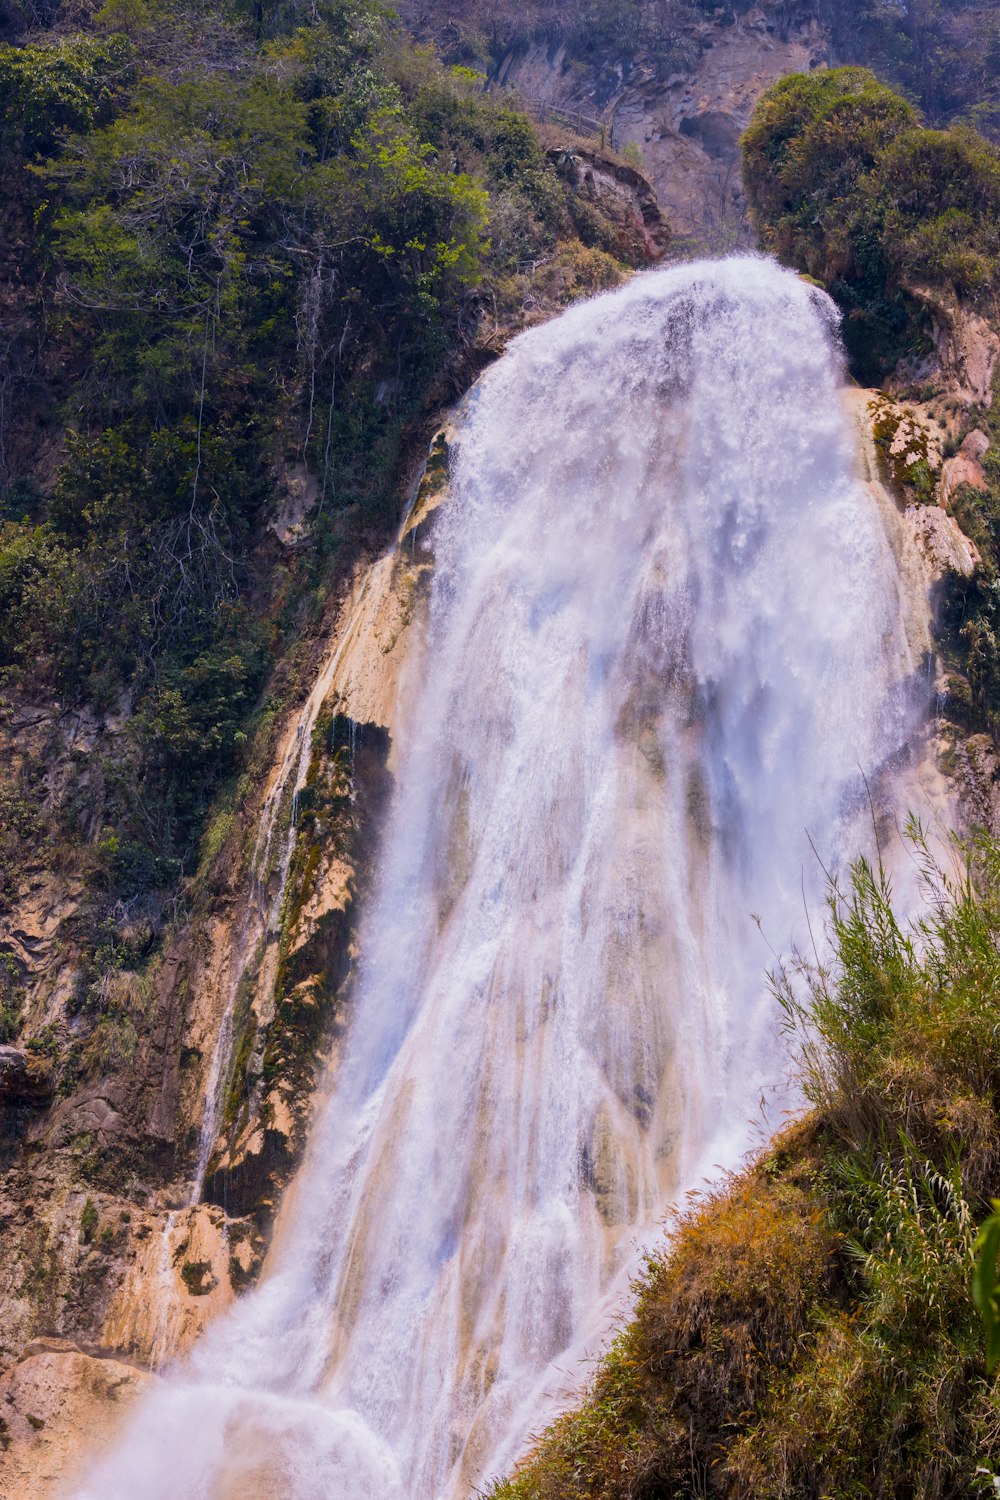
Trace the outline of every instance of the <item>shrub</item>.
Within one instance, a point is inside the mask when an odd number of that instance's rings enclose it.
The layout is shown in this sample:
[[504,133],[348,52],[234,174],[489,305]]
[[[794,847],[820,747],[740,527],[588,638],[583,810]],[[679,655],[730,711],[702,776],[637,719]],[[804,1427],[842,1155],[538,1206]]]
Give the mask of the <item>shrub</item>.
[[863,68],[844,68],[784,78],[763,96],[743,140],[743,168],[752,211],[765,247],[822,282],[844,311],[844,339],[860,379],[875,384],[902,356],[925,348],[926,311],[914,293],[928,287],[971,300],[992,298],[1000,287],[1000,249],[994,233],[1000,197],[1000,154],[970,129],[928,130],[920,126],[910,105]]
[[52,153],[69,134],[85,132],[106,121],[131,78],[132,49],[126,37],[115,34],[105,39],[83,36],[61,38],[18,47],[0,45],[0,145],[24,157]]
[[98,1211],[91,1198],[88,1196],[81,1213],[79,1239],[82,1244],[90,1244],[93,1240],[99,1221]]
[[61,544],[52,529],[10,522],[0,525],[0,680],[13,681],[29,670],[34,683],[41,686],[58,665],[68,637],[79,579],[73,554]]
[[23,988],[18,967],[14,959],[9,954],[0,954],[0,1044],[8,1044],[16,1040],[20,1031],[23,1011]]

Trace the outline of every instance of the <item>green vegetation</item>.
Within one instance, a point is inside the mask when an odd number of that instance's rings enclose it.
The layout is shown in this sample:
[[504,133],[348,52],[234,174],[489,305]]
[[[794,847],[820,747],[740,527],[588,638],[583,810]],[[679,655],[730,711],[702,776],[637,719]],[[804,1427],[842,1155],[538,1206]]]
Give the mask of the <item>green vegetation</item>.
[[831,30],[837,56],[849,62],[864,63],[916,101],[934,123],[944,123],[957,117],[995,134],[1000,133],[1000,21],[993,6],[960,0],[922,0],[904,5],[878,0],[823,0],[814,8]]
[[885,871],[860,861],[847,890],[830,892],[830,932],[835,958],[824,968],[798,958],[772,976],[802,1060],[803,1083],[814,1113],[777,1140],[752,1168],[688,1211],[639,1280],[636,1312],[598,1369],[581,1407],[553,1424],[514,1478],[491,1491],[495,1500],[581,1500],[726,1495],[771,1500],[835,1497],[960,1497],[992,1483],[988,1462],[1000,1449],[1000,1402],[985,1366],[983,1328],[971,1295],[977,1235],[1000,1159],[1000,1051],[995,1008],[1000,982],[1000,849],[986,841],[973,846],[960,873],[946,877],[932,863],[918,828],[909,832],[925,880],[925,913],[911,931],[897,923]]
[[212,1273],[212,1267],[209,1261],[192,1261],[184,1260],[181,1269],[181,1277],[190,1296],[201,1296],[208,1295],[218,1284]]
[[87,1197],[81,1215],[79,1237],[81,1244],[88,1244],[92,1242],[99,1222],[98,1212],[91,1198]]
[[[77,874],[86,896],[72,937],[82,950],[74,1038],[61,1083],[129,1066],[145,1016],[136,1001],[179,883],[207,871],[233,824],[219,814],[202,849],[209,814],[237,804],[236,781],[264,756],[292,675],[290,649],[317,621],[359,552],[381,546],[396,523],[406,468],[440,406],[454,399],[529,312],[613,283],[647,255],[641,231],[592,202],[570,167],[549,158],[527,118],[484,97],[478,74],[446,67],[408,42],[379,0],[209,7],[200,0],[111,0],[93,16],[58,11],[19,44],[0,46],[0,143],[6,164],[0,198],[0,707],[29,704],[120,726],[51,793],[41,773],[58,749],[56,738],[7,767],[0,783],[0,904],[15,902],[28,876],[56,866]],[[266,532],[291,473],[303,474],[312,503],[310,547],[290,556]],[[3,995],[0,1032],[17,1028],[16,1006]],[[262,705],[263,689],[280,662],[280,681]]]
[[927,348],[925,292],[990,306],[1000,289],[1000,251],[994,230],[1000,206],[1000,154],[970,129],[929,130],[920,125],[911,105],[863,68],[845,68],[786,78],[769,90],[760,102],[743,142],[744,179],[764,247],[825,285],[844,313],[844,338],[855,372],[864,383],[875,383],[902,358]]
[[962,726],[1000,736],[1000,381],[990,407],[973,409],[968,418],[970,428],[982,430],[991,443],[983,459],[984,489],[964,484],[953,498],[950,506],[961,528],[975,542],[982,561],[971,579],[952,578],[946,581],[941,606],[942,635],[952,673],[949,682],[948,711]]
[[436,22],[445,28],[446,53],[454,60],[488,65],[512,47],[522,47],[534,42],[557,42],[568,47],[574,58],[591,58],[610,51],[627,55],[647,50],[655,54],[656,67],[662,76],[697,61],[700,49],[690,28],[711,5],[678,3],[674,0],[586,0],[568,6],[564,0],[527,0],[519,6],[499,7],[487,0],[469,0],[463,9],[460,27],[455,24],[453,9],[435,0],[429,5],[407,5],[404,0],[401,10],[417,23]]
[[23,1006],[23,989],[18,968],[13,958],[5,954],[0,954],[0,1044],[15,1042],[20,1030]]
[[973,1300],[983,1320],[986,1338],[986,1361],[988,1374],[992,1374],[1000,1361],[1000,1280],[998,1276],[998,1256],[1000,1252],[1000,1200],[993,1199],[992,1204],[994,1211],[982,1226],[974,1247],[976,1257],[972,1287]]
[[24,159],[53,152],[67,133],[88,131],[110,119],[132,73],[133,48],[125,35],[106,37],[74,37],[18,47],[0,45],[0,141],[5,149]]

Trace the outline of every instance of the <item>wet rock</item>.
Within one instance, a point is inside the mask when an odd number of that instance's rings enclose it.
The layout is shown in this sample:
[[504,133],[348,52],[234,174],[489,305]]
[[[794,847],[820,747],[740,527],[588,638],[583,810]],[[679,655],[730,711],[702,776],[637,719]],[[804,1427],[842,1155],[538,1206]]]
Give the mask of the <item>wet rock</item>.
[[937,506],[909,506],[904,517],[915,539],[925,566],[929,585],[938,584],[948,574],[957,574],[963,577],[970,577],[980,562],[980,555],[974,543],[962,532],[954,518]]
[[0,1106],[29,1106],[43,1108],[49,1104],[54,1096],[55,1082],[54,1068],[50,1060],[38,1054],[5,1045],[0,1047]]
[[[186,1353],[207,1324],[230,1306],[236,1286],[244,1286],[260,1262],[252,1257],[257,1244],[251,1226],[231,1222],[220,1209],[203,1203],[166,1214],[159,1210],[135,1222],[124,1275],[109,1304],[101,1341],[157,1368],[178,1354]],[[236,1256],[235,1275],[230,1265]]]

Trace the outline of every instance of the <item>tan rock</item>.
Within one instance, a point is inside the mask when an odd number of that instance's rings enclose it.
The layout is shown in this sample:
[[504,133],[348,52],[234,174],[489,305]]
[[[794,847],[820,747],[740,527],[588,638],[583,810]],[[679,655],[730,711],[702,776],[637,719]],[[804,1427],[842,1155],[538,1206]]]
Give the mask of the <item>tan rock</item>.
[[134,1254],[109,1307],[103,1330],[103,1342],[158,1368],[177,1355],[188,1350],[207,1323],[222,1312],[234,1300],[229,1268],[230,1250],[225,1216],[219,1208],[203,1203],[172,1214],[151,1214],[145,1222],[150,1232],[142,1238],[133,1235]]
[[962,532],[954,518],[938,506],[909,506],[905,513],[905,520],[923,559],[929,585],[937,584],[947,573],[955,573],[965,577],[971,576],[981,559],[975,544]]
[[980,429],[973,429],[966,437],[957,455],[945,461],[942,468],[941,483],[941,505],[947,509],[951,501],[962,486],[968,485],[979,490],[985,488],[987,481],[981,460],[989,449],[989,439]]
[[937,288],[909,285],[905,289],[926,307],[930,316],[933,337],[941,374],[965,405],[988,404],[992,401],[993,380],[1000,358],[1000,338],[984,318],[959,302],[955,296]]
[[38,1500],[65,1492],[83,1462],[108,1450],[132,1404],[156,1377],[145,1371],[114,1358],[99,1358],[84,1353],[69,1340],[35,1340],[22,1360],[0,1378],[0,1419],[7,1446],[0,1451],[0,1500]]

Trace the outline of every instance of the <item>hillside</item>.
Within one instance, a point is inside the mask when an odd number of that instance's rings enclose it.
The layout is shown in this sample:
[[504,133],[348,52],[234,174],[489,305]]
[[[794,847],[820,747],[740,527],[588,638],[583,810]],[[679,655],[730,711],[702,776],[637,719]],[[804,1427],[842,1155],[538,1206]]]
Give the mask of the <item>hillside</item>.
[[636,148],[667,215],[691,251],[717,253],[752,242],[739,172],[739,138],[762,91],[787,73],[856,62],[874,67],[886,81],[903,90],[934,126],[962,120],[997,139],[1000,116],[1000,34],[994,6],[928,4],[894,7],[863,0],[782,0],[778,3],[721,5],[702,0],[630,0],[629,4],[569,7],[554,0],[542,0],[517,8],[482,0],[459,7],[442,0],[406,0],[402,11],[419,35],[431,37],[449,59],[482,68],[499,84],[519,91],[534,109],[559,111],[559,119],[579,115],[620,148]]

